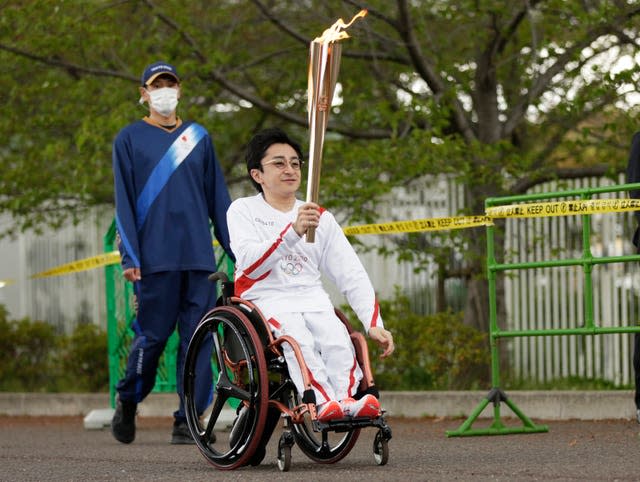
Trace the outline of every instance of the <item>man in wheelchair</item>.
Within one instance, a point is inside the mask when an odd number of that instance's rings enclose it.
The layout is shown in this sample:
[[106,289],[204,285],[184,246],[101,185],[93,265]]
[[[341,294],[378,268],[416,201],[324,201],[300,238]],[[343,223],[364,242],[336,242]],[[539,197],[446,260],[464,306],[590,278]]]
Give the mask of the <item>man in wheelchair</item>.
[[[301,179],[303,157],[300,145],[279,129],[273,128],[260,131],[249,142],[246,154],[247,171],[253,184],[258,191],[258,195],[237,199],[226,212],[232,250],[236,258],[235,295],[253,303],[259,308],[275,337],[290,336],[298,343],[308,369],[306,378],[310,380],[316,398],[317,418],[320,422],[330,422],[345,418],[378,417],[381,413],[379,401],[373,394],[366,394],[357,400],[353,399],[363,376],[348,332],[344,324],[336,315],[329,296],[322,286],[321,275],[325,275],[340,289],[362,323],[367,334],[383,348],[382,357],[388,357],[394,350],[393,336],[384,327],[373,287],[365,270],[332,214],[314,203],[306,203],[296,198]],[[300,394],[305,391],[302,374],[293,349],[286,343],[282,347],[291,378]],[[315,228],[315,243],[305,242],[308,228]]]

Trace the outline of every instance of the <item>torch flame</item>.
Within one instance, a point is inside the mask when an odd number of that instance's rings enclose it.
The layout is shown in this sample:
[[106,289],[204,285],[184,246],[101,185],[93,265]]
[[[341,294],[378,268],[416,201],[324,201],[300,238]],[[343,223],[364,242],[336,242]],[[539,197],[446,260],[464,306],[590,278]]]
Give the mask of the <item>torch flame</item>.
[[[349,37],[344,30],[354,23],[356,19],[366,16],[367,10],[363,9],[353,17],[349,23],[345,24],[343,20],[339,19],[319,37],[310,42],[309,70],[308,75],[308,103],[310,136],[309,151],[309,174],[307,188],[307,202],[318,202],[319,185],[323,143],[333,95],[337,80],[341,55],[341,45],[338,41]],[[306,242],[313,243],[315,239],[315,228],[310,226],[306,233]]]
[[349,23],[345,24],[342,18],[338,19],[332,26],[325,30],[321,36],[314,39],[314,42],[324,44],[348,38],[349,36],[344,30],[351,26],[358,18],[361,18],[367,15],[367,10],[363,9],[354,16]]

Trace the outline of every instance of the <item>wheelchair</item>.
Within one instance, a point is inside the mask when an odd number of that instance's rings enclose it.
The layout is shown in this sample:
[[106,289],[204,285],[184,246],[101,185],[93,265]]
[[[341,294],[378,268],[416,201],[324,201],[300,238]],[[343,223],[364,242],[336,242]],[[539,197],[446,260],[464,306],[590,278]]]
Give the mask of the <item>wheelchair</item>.
[[[221,295],[215,307],[202,318],[191,339],[185,359],[184,376],[184,398],[188,426],[199,450],[209,463],[219,470],[230,470],[245,466],[257,466],[264,460],[268,443],[280,419],[283,418],[283,429],[277,445],[277,465],[280,471],[286,472],[290,469],[292,448],[295,444],[309,458],[317,463],[332,464],[344,458],[354,446],[363,427],[377,428],[373,444],[373,456],[377,465],[386,465],[389,455],[388,442],[392,436],[391,429],[386,423],[384,410],[377,418],[348,418],[323,422],[317,421],[315,396],[299,346],[294,339],[285,335],[275,339],[259,309],[251,303],[233,295],[233,284],[222,271],[211,275],[209,280],[221,282]],[[213,400],[205,414],[197,414],[194,393],[197,383],[195,365],[202,347],[211,347],[212,340],[211,361],[214,377]],[[362,333],[355,331],[342,313],[336,309],[336,313],[346,326],[354,346],[363,376],[356,399],[370,393],[378,397],[370,367],[367,344]],[[305,389],[301,395],[290,378],[281,348],[286,343],[290,344],[302,370]],[[224,406],[236,407],[236,417],[230,430],[221,414]]]

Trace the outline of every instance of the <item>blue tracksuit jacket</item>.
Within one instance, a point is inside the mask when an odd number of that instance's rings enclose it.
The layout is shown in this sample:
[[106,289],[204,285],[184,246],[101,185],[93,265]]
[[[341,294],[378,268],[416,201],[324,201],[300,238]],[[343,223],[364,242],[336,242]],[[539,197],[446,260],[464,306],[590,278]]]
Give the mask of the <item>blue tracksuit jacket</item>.
[[115,182],[116,220],[120,241],[119,245],[123,268],[140,267],[142,275],[165,271],[202,270],[215,271],[215,263],[209,226],[209,218],[213,221],[215,236],[227,253],[231,255],[226,219],[226,213],[230,199],[210,136],[203,127],[193,122],[184,122],[172,133],[141,120],[123,128],[115,138],[113,151],[113,167]]

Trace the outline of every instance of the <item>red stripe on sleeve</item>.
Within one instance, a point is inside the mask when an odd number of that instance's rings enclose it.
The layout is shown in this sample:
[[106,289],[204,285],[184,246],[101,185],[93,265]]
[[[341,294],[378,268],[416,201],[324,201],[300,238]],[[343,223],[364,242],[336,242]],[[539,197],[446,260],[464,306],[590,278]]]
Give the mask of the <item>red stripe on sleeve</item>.
[[278,238],[262,256],[253,264],[243,271],[248,275],[254,271],[275,251],[282,242],[284,234],[288,230],[291,225],[290,222],[280,234]]
[[379,314],[379,304],[377,298],[375,301],[374,312],[372,316],[372,318],[370,322],[370,328],[373,327],[377,326],[377,321]]

